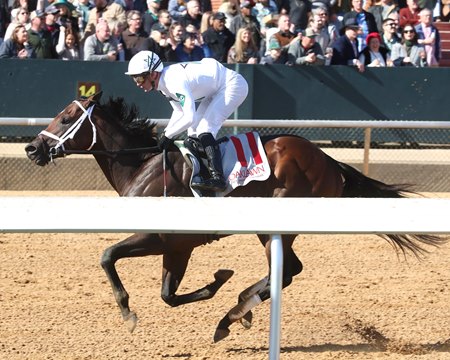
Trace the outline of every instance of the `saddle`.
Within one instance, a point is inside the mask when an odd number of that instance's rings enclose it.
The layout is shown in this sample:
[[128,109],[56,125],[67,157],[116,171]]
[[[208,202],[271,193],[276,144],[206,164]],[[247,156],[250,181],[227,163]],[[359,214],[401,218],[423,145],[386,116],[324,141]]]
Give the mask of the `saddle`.
[[[271,172],[263,145],[257,132],[249,132],[245,133],[216,139],[221,152],[224,175],[228,186],[224,192],[216,193],[215,196],[225,196],[237,187],[246,185],[252,181],[265,181],[270,176]],[[192,174],[190,184],[196,176],[209,177],[209,172],[207,167],[205,151],[197,138],[189,137],[183,141],[178,140],[174,142],[183,155],[187,163],[192,168]],[[190,187],[195,197],[201,197],[202,193]]]

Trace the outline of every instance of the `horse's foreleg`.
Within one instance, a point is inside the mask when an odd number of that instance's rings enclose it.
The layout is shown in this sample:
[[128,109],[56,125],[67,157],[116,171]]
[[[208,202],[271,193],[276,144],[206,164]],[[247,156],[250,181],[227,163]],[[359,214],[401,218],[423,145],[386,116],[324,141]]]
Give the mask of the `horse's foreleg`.
[[136,234],[106,249],[103,254],[101,260],[101,265],[105,272],[112,288],[114,296],[119,307],[124,321],[126,324],[130,332],[133,332],[137,324],[137,317],[135,313],[129,309],[129,295],[125,289],[115,268],[115,264],[119,259],[129,257],[137,257],[149,255],[156,255],[161,254],[161,248],[158,235],[152,234]]
[[182,253],[166,253],[163,257],[163,271],[161,295],[162,299],[168,304],[173,307],[185,304],[212,298],[223,285],[230,279],[234,272],[231,270],[220,269],[214,274],[215,280],[204,287],[188,294],[177,295],[176,292],[184,276],[192,250],[191,251]]

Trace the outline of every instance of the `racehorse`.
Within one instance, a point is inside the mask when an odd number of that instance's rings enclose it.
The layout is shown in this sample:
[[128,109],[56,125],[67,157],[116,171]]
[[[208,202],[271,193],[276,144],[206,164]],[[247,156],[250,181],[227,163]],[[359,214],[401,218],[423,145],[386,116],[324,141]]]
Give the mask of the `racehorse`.
[[[28,157],[38,165],[44,166],[54,159],[72,153],[86,152],[93,155],[111,185],[120,196],[162,196],[166,192],[168,196],[193,196],[189,186],[191,170],[177,147],[169,148],[165,161],[157,146],[154,124],[145,119],[139,119],[139,113],[135,105],[128,106],[122,98],[110,99],[105,103],[100,103],[101,92],[88,98],[75,100],[56,116],[46,129],[39,134],[25,149]],[[404,197],[411,193],[406,186],[386,184],[370,178],[348,165],[333,159],[308,140],[294,135],[272,135],[261,137],[271,169],[271,176],[263,182],[252,182],[231,192],[229,196],[255,197]],[[121,258],[154,255],[163,255],[163,268],[161,294],[163,300],[172,307],[212,298],[220,288],[234,273],[230,270],[219,270],[214,274],[215,280],[204,287],[187,294],[176,294],[194,248],[212,241],[214,237],[201,234],[145,234],[137,233],[106,249],[102,255],[101,264],[107,275],[122,316],[130,331],[134,330],[137,323],[137,316],[129,307],[129,296],[120,279],[114,264]],[[238,319],[248,329],[252,324],[252,308],[270,297],[270,236],[258,235],[260,242],[264,246],[268,262],[269,274],[240,293],[237,304],[220,320],[213,339],[218,342],[229,334],[229,326]],[[398,252],[411,252],[418,257],[428,250],[425,245],[439,246],[444,240],[434,235],[387,235],[383,237],[391,243]],[[297,235],[282,235],[284,261],[282,287],[287,287],[302,270],[302,264],[291,247]],[[169,164],[164,172],[163,162]],[[151,221],[151,209],[149,209],[149,221]]]

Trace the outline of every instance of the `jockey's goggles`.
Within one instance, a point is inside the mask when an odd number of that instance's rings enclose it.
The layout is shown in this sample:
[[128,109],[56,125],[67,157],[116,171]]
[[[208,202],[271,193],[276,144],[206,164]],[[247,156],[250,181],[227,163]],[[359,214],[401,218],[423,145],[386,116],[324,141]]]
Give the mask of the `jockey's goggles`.
[[141,85],[144,83],[147,77],[150,73],[148,72],[147,72],[140,74],[136,75],[132,75],[132,77],[135,83],[140,86]]

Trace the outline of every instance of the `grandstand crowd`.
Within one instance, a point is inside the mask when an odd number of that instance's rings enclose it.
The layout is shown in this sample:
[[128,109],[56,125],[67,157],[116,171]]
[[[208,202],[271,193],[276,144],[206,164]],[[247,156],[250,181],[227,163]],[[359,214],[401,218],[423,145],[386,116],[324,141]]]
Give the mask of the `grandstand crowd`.
[[197,61],[209,56],[223,63],[270,64],[283,64],[293,66],[318,66],[341,65],[355,66],[361,72],[367,67],[411,66],[417,67],[438,66],[441,55],[441,36],[434,23],[438,21],[449,21],[450,0],[223,0],[219,3],[206,0],[87,0],[0,0],[0,58],[26,58],[101,61],[127,61],[140,50],[151,50],[158,54],[163,61],[174,62]]

